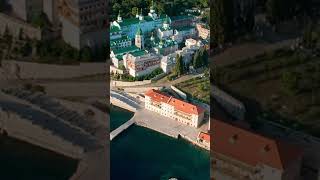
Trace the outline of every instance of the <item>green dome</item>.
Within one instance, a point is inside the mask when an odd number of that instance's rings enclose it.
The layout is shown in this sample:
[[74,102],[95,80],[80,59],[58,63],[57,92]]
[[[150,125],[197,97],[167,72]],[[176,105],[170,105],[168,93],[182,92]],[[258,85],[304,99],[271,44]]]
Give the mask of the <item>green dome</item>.
[[164,21],[164,24],[169,24],[168,14],[167,16],[166,14],[166,17]]

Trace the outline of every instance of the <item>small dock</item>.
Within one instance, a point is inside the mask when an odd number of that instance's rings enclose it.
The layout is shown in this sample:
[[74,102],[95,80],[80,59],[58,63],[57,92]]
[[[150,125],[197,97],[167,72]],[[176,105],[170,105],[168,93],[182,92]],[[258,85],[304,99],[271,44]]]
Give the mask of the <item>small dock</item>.
[[111,132],[110,135],[110,141],[112,141],[115,137],[128,128],[135,123],[135,119],[133,116],[130,120],[123,124],[119,127]]

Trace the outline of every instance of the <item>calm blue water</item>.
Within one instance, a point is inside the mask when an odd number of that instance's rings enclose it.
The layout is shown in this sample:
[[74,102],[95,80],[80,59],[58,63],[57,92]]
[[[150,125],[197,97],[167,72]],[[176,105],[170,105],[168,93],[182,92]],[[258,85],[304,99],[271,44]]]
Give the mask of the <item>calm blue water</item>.
[[68,180],[73,174],[77,168],[77,161],[68,158],[57,154],[32,145],[6,136],[0,136],[0,177],[1,180]]
[[129,120],[130,120],[131,117],[133,117],[134,113],[123,109],[116,106],[112,106],[110,114],[110,117],[112,117],[110,125],[110,132],[117,128]]
[[[111,180],[124,180],[128,179],[133,180],[167,180],[171,177],[175,177],[181,180],[210,180],[210,175],[209,152],[199,148],[181,139],[178,140],[139,126],[132,126],[127,130],[116,138],[111,142]],[[125,117],[120,112],[121,116],[111,116],[111,125],[117,121],[126,121],[122,118],[130,119],[130,116]]]

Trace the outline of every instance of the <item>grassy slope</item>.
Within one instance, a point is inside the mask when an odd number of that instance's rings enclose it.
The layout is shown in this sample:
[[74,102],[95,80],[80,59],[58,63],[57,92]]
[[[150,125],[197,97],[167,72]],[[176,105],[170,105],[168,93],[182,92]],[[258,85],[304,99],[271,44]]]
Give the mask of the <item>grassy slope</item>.
[[[216,80],[218,84],[245,102],[249,110],[248,117],[251,120],[262,116],[298,129],[302,129],[316,136],[320,136],[320,81],[320,57],[312,57],[303,52],[285,50],[281,50],[251,59],[244,60],[217,70]],[[296,87],[297,92],[291,94],[286,91],[282,80],[282,75],[286,72],[296,72],[298,77],[298,83]]]

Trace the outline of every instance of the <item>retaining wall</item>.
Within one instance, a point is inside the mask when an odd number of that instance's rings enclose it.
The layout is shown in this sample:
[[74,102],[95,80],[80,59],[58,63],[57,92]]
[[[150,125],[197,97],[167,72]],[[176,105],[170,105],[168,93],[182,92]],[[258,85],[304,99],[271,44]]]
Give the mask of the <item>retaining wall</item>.
[[151,83],[151,80],[145,80],[141,81],[136,81],[132,82],[122,81],[111,81],[110,84],[111,82],[111,86],[128,87],[133,86],[137,86],[149,84]]
[[185,100],[187,100],[187,94],[182,91],[176,87],[172,85],[171,88],[173,90],[182,98]]
[[2,61],[2,65],[7,71],[9,73],[13,75],[18,76],[23,79],[61,79],[72,78],[91,75],[98,74],[106,74],[106,63],[81,63],[78,65],[67,65],[45,64],[37,63],[9,60],[5,60],[7,61]]

